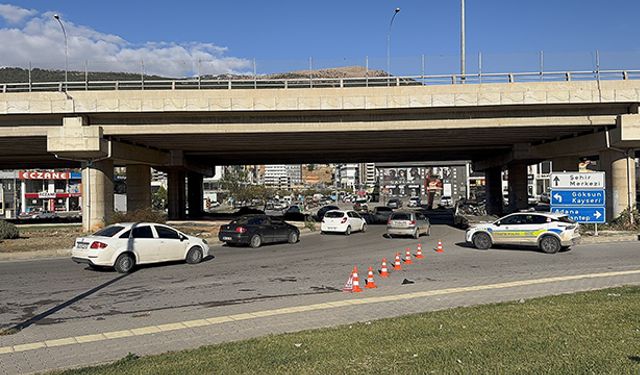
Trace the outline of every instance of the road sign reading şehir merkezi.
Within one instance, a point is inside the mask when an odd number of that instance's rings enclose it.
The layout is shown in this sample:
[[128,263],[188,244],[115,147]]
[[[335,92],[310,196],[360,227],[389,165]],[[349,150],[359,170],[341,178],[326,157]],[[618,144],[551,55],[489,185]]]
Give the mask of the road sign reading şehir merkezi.
[[551,192],[550,201],[552,213],[562,213],[567,215],[572,219],[580,223],[606,223],[606,205],[605,172],[555,172],[550,175]]

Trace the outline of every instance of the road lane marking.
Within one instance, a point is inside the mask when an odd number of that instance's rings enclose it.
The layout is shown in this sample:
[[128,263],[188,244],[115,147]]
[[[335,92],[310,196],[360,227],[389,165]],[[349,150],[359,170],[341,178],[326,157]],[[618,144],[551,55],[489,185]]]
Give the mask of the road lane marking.
[[553,277],[507,282],[501,283],[449,288],[375,297],[371,297],[314,304],[223,316],[141,327],[128,330],[115,331],[96,334],[72,337],[0,347],[0,355],[46,348],[80,344],[136,336],[143,336],[162,332],[166,332],[219,324],[263,317],[292,314],[301,312],[325,310],[348,306],[397,301],[451,294],[536,285],[548,283],[633,275],[640,274],[640,269],[634,270]]

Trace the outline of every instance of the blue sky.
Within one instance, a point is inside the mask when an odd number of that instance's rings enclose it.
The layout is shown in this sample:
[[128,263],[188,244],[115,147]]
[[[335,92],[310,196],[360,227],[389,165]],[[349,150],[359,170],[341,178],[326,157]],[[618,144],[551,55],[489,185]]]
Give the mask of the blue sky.
[[[281,66],[303,69],[308,67],[310,55],[315,66],[346,65],[364,65],[364,56],[369,56],[372,66],[385,66],[389,21],[396,6],[401,8],[391,31],[391,56],[395,70],[412,70],[419,74],[421,54],[427,55],[427,70],[433,73],[458,71],[460,0],[437,0],[259,1],[85,1],[24,1],[5,2],[0,7],[0,45],[21,51],[15,57],[0,57],[0,65],[12,65],[25,60],[37,60],[36,65],[59,65],[64,58],[55,46],[60,44],[59,32],[49,16],[59,12],[69,29],[71,63],[80,66],[83,60],[94,59],[97,66],[113,64],[108,57],[117,56],[117,61],[164,58],[180,60],[199,59],[211,61],[206,71],[252,71],[252,59],[256,59],[261,71],[276,70]],[[538,51],[545,50],[545,59],[551,67],[581,69],[593,66],[593,51],[601,49],[604,62],[614,65],[640,64],[640,1],[550,0],[523,1],[491,0],[467,0],[467,41],[468,71],[477,70],[478,51],[483,52],[483,70],[532,70],[538,66]],[[182,74],[179,64],[149,64],[148,69]],[[23,40],[17,32],[30,37]],[[130,65],[123,63],[115,67],[125,67]]]

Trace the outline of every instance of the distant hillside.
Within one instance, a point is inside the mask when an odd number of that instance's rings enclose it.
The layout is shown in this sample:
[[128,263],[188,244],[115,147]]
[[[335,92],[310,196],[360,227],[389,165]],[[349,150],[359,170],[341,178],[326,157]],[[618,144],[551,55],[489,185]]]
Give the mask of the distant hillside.
[[[0,83],[25,83],[29,82],[29,73],[28,69],[8,67],[0,68]],[[91,81],[113,81],[136,80],[140,80],[141,75],[133,73],[107,72],[88,72],[88,79]],[[64,70],[45,70],[36,68],[31,70],[31,78],[32,82],[57,82],[64,81],[65,74]],[[69,81],[85,81],[85,72],[69,71],[68,73]],[[145,80],[162,79],[169,79],[169,78],[153,75],[145,75]]]
[[[316,70],[305,70],[281,73],[277,73],[259,76],[259,79],[286,79],[309,78],[310,76],[314,78],[346,78],[363,77],[367,76],[372,77],[384,77],[388,74],[381,70],[372,70],[366,71],[366,68],[359,66],[349,66]],[[134,73],[110,72],[88,72],[88,81],[123,81],[127,80],[136,81],[140,80],[140,74]],[[9,67],[0,68],[0,83],[25,83],[29,82],[29,73],[28,69]],[[31,82],[59,82],[64,80],[65,73],[64,70],[47,70],[35,68],[31,72]],[[223,74],[221,75],[207,75],[202,77],[202,79],[253,79],[252,75],[235,75]],[[85,72],[73,71],[68,72],[69,81],[77,81],[81,82],[85,81]],[[144,75],[145,80],[169,80],[174,78],[164,77],[156,75]]]

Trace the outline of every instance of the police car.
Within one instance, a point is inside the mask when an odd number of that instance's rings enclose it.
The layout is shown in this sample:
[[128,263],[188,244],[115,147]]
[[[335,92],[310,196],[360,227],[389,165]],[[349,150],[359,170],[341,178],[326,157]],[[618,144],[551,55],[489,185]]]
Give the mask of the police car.
[[466,231],[466,241],[479,249],[488,249],[494,244],[531,245],[539,247],[543,252],[553,254],[562,249],[567,249],[579,241],[578,224],[564,214],[532,212],[521,212],[508,215],[492,223],[474,225]]

